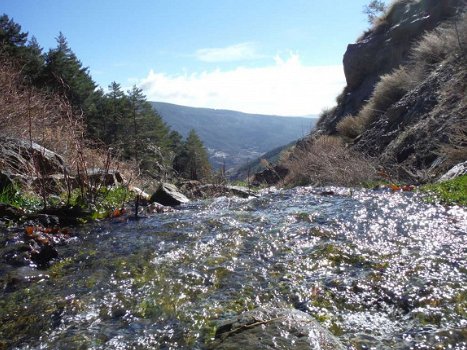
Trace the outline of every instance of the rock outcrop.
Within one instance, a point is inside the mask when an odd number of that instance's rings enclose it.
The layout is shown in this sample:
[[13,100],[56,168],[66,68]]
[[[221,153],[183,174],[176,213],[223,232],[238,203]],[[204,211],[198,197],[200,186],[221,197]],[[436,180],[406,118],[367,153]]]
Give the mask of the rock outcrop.
[[3,136],[0,139],[0,190],[14,183],[18,183],[28,186],[39,186],[46,187],[53,191],[66,170],[65,164],[63,159],[60,155],[41,146],[36,143]]
[[[345,137],[350,147],[371,158],[394,180],[418,183],[433,182],[454,165],[467,158],[467,99],[465,95],[467,75],[465,10],[467,6],[465,0],[400,0],[395,2],[388,12],[380,18],[375,27],[367,32],[354,44],[349,45],[343,60],[347,86],[337,100],[337,107],[323,115],[313,136],[338,134]],[[351,123],[347,123],[347,133],[339,122],[351,115]],[[414,47],[424,53],[415,56]]]
[[398,1],[394,5],[375,28],[368,31],[355,43],[349,44],[343,59],[344,69],[347,85],[339,98],[336,110],[326,118],[319,121],[317,128],[334,134],[336,125],[344,116],[356,114],[370,97],[376,84],[382,75],[390,72],[399,66],[406,64],[410,56],[410,50],[413,44],[417,40],[427,31],[434,29],[447,19],[456,15],[458,7],[465,5],[465,0],[422,0],[420,1]]
[[455,166],[452,168],[442,176],[439,178],[438,182],[442,182],[454,179],[455,178],[460,176],[467,175],[467,161],[460,163]]
[[240,315],[219,325],[216,332],[216,341],[208,348],[212,350],[232,350],[236,349],[249,350],[273,349],[294,350],[343,350],[344,348],[334,336],[309,315],[301,311],[293,309],[267,308],[259,308]]
[[177,206],[190,201],[186,196],[179,192],[179,191],[175,185],[166,183],[162,183],[151,197],[149,202],[156,202],[164,206]]

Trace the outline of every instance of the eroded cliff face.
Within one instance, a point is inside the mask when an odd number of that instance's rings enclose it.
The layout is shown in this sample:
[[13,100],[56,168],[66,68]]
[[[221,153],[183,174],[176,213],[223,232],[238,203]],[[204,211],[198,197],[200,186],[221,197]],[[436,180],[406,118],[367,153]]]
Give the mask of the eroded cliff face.
[[[358,136],[352,140],[347,140],[353,148],[376,159],[385,168],[393,167],[398,178],[424,182],[429,181],[438,176],[455,162],[455,157],[445,157],[442,148],[448,149],[455,133],[457,138],[455,147],[466,147],[467,131],[465,87],[466,75],[466,43],[462,41],[465,36],[466,26],[456,26],[456,30],[464,31],[458,34],[459,49],[434,67],[399,99],[386,110],[378,111],[378,117]],[[412,48],[425,34],[455,21],[462,21],[467,1],[463,0],[400,0],[381,18],[375,27],[367,32],[354,44],[349,44],[343,60],[347,85],[337,100],[337,106],[322,117],[313,136],[326,134],[331,135],[338,134],[336,127],[343,118],[350,115],[357,115],[372,97],[376,85],[380,80],[382,75],[390,73],[401,66],[406,66],[409,73],[415,68],[411,55]]]
[[427,31],[434,29],[446,20],[456,15],[459,7],[465,6],[465,0],[431,0],[411,1],[403,0],[396,3],[375,28],[368,31],[355,44],[349,44],[343,59],[344,69],[347,85],[338,100],[338,104],[335,111],[326,118],[320,121],[317,128],[328,133],[334,133],[336,125],[344,116],[356,114],[370,97],[381,75],[388,73],[399,66],[407,63],[412,45],[418,39]]

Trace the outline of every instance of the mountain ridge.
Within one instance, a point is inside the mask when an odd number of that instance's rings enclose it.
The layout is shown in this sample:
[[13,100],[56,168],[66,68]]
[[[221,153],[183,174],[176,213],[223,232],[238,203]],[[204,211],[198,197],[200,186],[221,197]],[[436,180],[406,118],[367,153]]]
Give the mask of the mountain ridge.
[[225,109],[215,109],[183,106],[164,102],[151,102],[153,107],[167,124],[173,129],[186,136],[191,129],[195,130],[209,151],[210,160],[215,169],[225,165],[227,169],[240,166],[240,165],[252,160],[273,149],[299,139],[309,134],[317,119],[308,117],[287,117],[283,116],[247,113]]

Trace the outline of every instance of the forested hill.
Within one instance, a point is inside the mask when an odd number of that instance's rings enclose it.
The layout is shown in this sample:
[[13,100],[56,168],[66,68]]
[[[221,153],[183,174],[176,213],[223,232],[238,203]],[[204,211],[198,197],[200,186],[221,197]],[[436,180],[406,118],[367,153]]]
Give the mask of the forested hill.
[[291,142],[307,135],[315,124],[316,119],[301,117],[281,117],[277,116],[249,114],[236,111],[189,107],[159,102],[152,102],[153,107],[168,125],[185,137],[191,129],[195,130],[209,151],[211,163],[216,167],[222,166],[224,158],[227,168],[234,167],[256,158],[268,151]]

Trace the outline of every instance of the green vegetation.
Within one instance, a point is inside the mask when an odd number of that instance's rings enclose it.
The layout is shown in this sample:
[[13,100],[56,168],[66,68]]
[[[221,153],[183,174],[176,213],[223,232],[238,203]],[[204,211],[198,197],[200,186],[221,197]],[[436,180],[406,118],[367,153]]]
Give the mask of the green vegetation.
[[191,130],[185,142],[180,144],[180,151],[174,161],[174,169],[185,178],[195,180],[203,180],[208,178],[211,174],[211,169],[208,158],[207,152],[202,142],[194,130]]
[[454,179],[438,183],[426,185],[420,188],[421,191],[428,194],[428,201],[439,201],[444,204],[451,205],[460,205],[467,206],[467,175],[463,175]]
[[8,186],[0,191],[0,203],[8,204],[19,209],[22,209],[26,211],[33,211],[39,209],[41,206],[41,200],[36,196],[32,194],[27,195],[26,193],[22,193],[18,188]]

